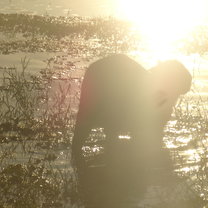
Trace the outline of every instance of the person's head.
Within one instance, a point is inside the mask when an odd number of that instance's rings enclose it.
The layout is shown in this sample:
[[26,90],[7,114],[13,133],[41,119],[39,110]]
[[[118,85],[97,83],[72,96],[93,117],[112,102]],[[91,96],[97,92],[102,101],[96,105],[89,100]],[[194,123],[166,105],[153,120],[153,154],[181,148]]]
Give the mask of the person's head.
[[169,97],[178,97],[178,96],[186,93],[190,90],[192,79],[190,72],[186,69],[184,65],[179,62],[175,60],[167,60],[169,61],[161,62],[156,66],[150,69],[149,71],[151,75],[152,86],[154,90],[165,94]]
[[165,117],[166,121],[170,115],[172,111],[172,108],[175,104],[179,96],[186,93],[190,90],[192,79],[190,72],[186,69],[184,65],[179,62],[175,60],[167,60],[169,61],[161,62],[156,66],[150,69],[149,71],[151,79],[151,87],[153,91],[154,101],[156,105],[160,111]]

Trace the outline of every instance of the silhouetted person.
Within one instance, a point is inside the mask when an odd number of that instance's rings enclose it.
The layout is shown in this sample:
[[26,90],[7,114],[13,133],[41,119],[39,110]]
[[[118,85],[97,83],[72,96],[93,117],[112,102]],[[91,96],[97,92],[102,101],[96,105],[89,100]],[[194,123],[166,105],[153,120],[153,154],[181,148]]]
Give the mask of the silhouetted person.
[[[90,65],[85,75],[82,86],[80,102],[72,145],[72,152],[73,160],[77,168],[81,186],[86,194],[89,183],[84,183],[89,179],[89,175],[83,155],[82,148],[87,137],[92,129],[102,127],[106,135],[105,155],[106,161],[106,167],[103,171],[103,177],[99,182],[94,177],[94,185],[101,188],[94,191],[103,194],[110,195],[112,192],[114,198],[118,192],[118,196],[122,196],[122,189],[129,191],[134,184],[136,184],[135,179],[143,175],[142,170],[151,165],[160,166],[165,163],[161,157],[162,147],[162,136],[163,128],[171,116],[172,110],[180,94],[184,94],[190,89],[191,83],[191,76],[185,67],[180,63],[176,61],[166,61],[147,71],[139,64],[125,55],[118,55],[114,55],[101,59]],[[127,132],[131,135],[130,144],[126,149],[124,158],[121,154],[121,163],[117,155],[118,136]],[[99,207],[106,200],[111,200],[111,198],[102,196]],[[109,204],[103,207],[117,207],[109,202]],[[120,185],[122,180],[126,185],[115,188]],[[89,198],[88,207],[92,200]],[[129,177],[129,181],[124,179]],[[102,192],[111,192],[109,193],[101,193]],[[141,182],[141,189],[143,187]]]

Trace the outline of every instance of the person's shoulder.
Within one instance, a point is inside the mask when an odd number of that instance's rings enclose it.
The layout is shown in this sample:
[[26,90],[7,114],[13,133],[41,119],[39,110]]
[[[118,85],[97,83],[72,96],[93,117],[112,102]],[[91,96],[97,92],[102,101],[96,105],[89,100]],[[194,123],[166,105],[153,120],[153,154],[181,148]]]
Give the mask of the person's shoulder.
[[117,70],[122,71],[136,71],[139,73],[146,73],[146,69],[135,60],[127,55],[125,54],[113,54],[102,58],[96,61],[89,66],[89,70],[105,68]]

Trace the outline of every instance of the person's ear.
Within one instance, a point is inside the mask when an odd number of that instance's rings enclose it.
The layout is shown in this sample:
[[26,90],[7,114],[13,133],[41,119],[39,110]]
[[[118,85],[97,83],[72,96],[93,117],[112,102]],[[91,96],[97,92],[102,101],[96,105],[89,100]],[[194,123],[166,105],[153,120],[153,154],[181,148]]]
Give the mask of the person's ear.
[[160,107],[164,105],[168,100],[168,94],[164,91],[157,91],[155,95],[155,102],[157,107]]

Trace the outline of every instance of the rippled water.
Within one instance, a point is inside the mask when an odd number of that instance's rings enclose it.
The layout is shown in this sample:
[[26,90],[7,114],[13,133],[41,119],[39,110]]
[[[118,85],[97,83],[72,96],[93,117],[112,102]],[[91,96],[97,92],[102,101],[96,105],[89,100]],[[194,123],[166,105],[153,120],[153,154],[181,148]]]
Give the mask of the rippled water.
[[[202,129],[203,123],[206,119],[202,121],[191,122],[192,116],[189,121],[177,124],[177,121],[173,114],[172,120],[168,124],[165,130],[165,134],[164,141],[166,148],[170,149],[175,165],[175,171],[182,175],[189,176],[195,184],[199,187],[200,177],[197,172],[203,175],[206,171],[206,159],[208,156],[206,147],[208,136],[206,126]],[[81,45],[80,50],[82,55],[74,56],[66,50],[59,52],[40,52],[28,53],[16,52],[12,54],[4,55],[0,55],[0,60],[2,69],[6,66],[16,66],[21,69],[20,60],[26,55],[30,60],[29,68],[32,69],[30,73],[36,73],[47,65],[48,60],[52,60],[51,65],[52,69],[58,72],[54,76],[54,81],[50,90],[55,92],[59,85],[58,79],[70,78],[68,77],[79,80],[83,75],[86,68],[94,59],[86,60],[89,58],[82,51],[86,45],[96,48],[99,43],[98,39],[91,39],[86,42],[85,40],[81,38],[77,40],[77,48]],[[208,83],[207,79],[208,75],[208,60],[206,57],[178,55],[178,58],[189,68],[192,73],[194,72],[194,81],[195,89],[188,96],[189,98],[183,107],[184,113],[188,118],[188,114],[195,116],[206,116],[208,97],[207,99]],[[69,162],[71,157],[70,150],[63,145],[55,149],[45,149],[37,148],[36,142],[32,143],[30,141],[25,143],[28,145],[32,145],[34,151],[28,154],[23,152],[23,147],[21,143],[14,143],[17,147],[12,154],[13,156],[9,162],[16,163],[27,163],[30,157],[37,158],[41,158],[48,154],[55,154],[58,158],[51,163],[54,168],[65,170],[72,170],[71,164]],[[84,146],[83,151],[86,157],[93,157],[103,153],[103,148],[102,143],[105,138],[105,136],[102,129],[93,129],[91,136],[91,140]],[[62,6],[58,6],[54,9],[50,9],[51,1],[44,2],[36,0],[36,10],[43,14],[46,11],[53,13],[58,11],[63,12],[72,2],[68,1],[64,1],[65,8]],[[155,64],[156,60],[151,57],[151,53],[141,53],[138,51],[130,51],[129,54],[133,56],[136,60],[147,68],[149,68]],[[4,5],[2,1],[0,3],[0,7],[2,3],[2,11],[6,11],[11,12],[16,11],[23,12],[20,8],[21,4],[27,5],[29,11],[34,2],[30,1],[21,1],[19,5],[15,5],[15,1],[11,0]],[[119,135],[118,139],[123,140],[129,140],[131,139],[129,135]],[[0,153],[6,153],[8,144],[5,144],[0,147]],[[75,82],[72,89],[76,89],[76,93],[80,86],[80,82]],[[73,107],[77,112],[78,103],[74,103]],[[192,123],[194,126],[186,126],[187,123]],[[40,8],[49,8],[44,10]],[[5,36],[1,38],[4,40]],[[186,105],[188,101],[188,108]]]
[[[38,53],[20,53],[5,55],[0,55],[1,65],[2,67],[9,66],[15,66],[21,68],[20,60],[26,55],[30,59],[30,63],[29,67],[33,70],[29,73],[36,73],[47,65],[47,60],[51,57],[58,57],[53,60],[60,60],[52,66],[58,69],[66,66],[67,62],[72,59],[70,56],[63,52],[59,53],[50,53],[46,52]],[[165,137],[164,139],[166,147],[174,151],[174,148],[185,147],[193,138],[192,132],[186,129],[180,128],[182,129],[176,130],[174,127],[176,121],[171,121],[167,127],[167,133],[173,133],[173,135]],[[205,79],[207,75],[207,71],[205,69],[208,64],[208,60],[199,58],[199,63],[203,63],[202,66],[203,68],[198,72],[197,70],[196,76],[199,77],[195,79],[195,87],[200,91],[195,94],[191,92],[191,96],[196,97],[196,101],[200,95],[205,101],[200,103],[202,104],[201,108],[206,108],[207,104],[208,81]],[[185,160],[187,164],[179,169],[182,171],[188,172],[192,169],[197,166],[197,162],[199,162],[200,156],[204,153],[200,146],[198,149],[193,149],[193,147],[188,147],[188,149],[180,151],[180,156]],[[78,58],[75,70],[71,71],[69,75],[63,71],[63,77],[68,76],[76,78],[83,76],[84,72],[83,68],[89,65],[89,62],[86,62],[80,58]],[[98,154],[102,151],[102,147],[97,144],[93,146],[85,146],[83,151],[87,154]],[[57,154],[61,154],[57,163],[63,164],[68,163],[62,155],[68,154],[68,150],[64,150]],[[191,65],[192,57],[185,57],[184,59],[187,64]],[[145,59],[143,59],[143,56],[135,57],[135,58],[145,64]],[[129,135],[121,135],[118,139],[130,139]],[[97,134],[101,133],[101,137],[97,138],[103,138],[102,134],[102,130],[95,130],[96,135]],[[54,87],[51,91],[56,90],[57,84],[54,81]],[[77,109],[77,104],[73,107]],[[24,160],[28,160],[24,158],[20,156]],[[197,106],[198,108],[201,106]],[[194,113],[194,111],[191,112]]]

